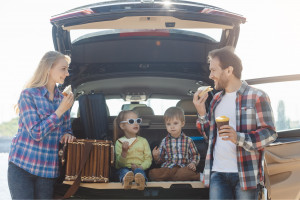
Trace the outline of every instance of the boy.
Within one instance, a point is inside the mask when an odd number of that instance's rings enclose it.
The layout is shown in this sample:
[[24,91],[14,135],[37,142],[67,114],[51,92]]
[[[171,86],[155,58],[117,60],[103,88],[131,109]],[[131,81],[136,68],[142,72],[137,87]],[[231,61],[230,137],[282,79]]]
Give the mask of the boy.
[[185,135],[182,131],[182,127],[184,127],[185,123],[184,113],[182,109],[177,107],[172,107],[167,109],[164,115],[164,119],[168,134],[162,141],[159,148],[155,147],[152,152],[154,160],[157,164],[162,163],[161,168],[156,168],[149,171],[149,178],[153,181],[199,181],[200,177],[200,174],[196,172],[196,167],[200,160],[200,156],[194,143],[191,138]]

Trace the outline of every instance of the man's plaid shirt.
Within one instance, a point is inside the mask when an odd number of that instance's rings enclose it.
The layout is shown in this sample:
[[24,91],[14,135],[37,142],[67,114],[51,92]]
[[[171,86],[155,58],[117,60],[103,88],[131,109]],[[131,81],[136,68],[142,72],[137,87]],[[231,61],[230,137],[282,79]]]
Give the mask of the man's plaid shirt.
[[[273,142],[278,136],[275,130],[273,113],[268,95],[262,91],[249,86],[244,80],[241,87],[237,92],[236,105],[236,122],[237,144],[237,160],[239,177],[241,189],[246,190],[256,188],[260,181],[263,181],[263,173],[262,162],[264,158],[264,147]],[[217,133],[217,129],[215,121],[216,116],[214,114],[215,109],[222,99],[225,91],[221,91],[214,96],[211,102],[209,111],[205,116],[205,120],[198,119],[196,124],[199,131],[205,138],[209,139],[209,143],[204,171],[204,179],[202,180],[207,187],[209,183],[213,161],[213,152],[216,141]]]

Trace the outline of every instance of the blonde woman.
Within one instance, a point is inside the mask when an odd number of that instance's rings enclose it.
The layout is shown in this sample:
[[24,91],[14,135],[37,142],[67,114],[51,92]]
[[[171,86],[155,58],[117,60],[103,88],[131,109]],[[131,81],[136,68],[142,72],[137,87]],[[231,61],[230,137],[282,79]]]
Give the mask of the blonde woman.
[[58,161],[58,148],[59,142],[64,142],[73,141],[74,137],[72,135],[70,120],[70,109],[74,101],[74,98],[72,93],[64,97],[55,84],[63,84],[65,79],[69,74],[68,70],[70,61],[69,57],[58,52],[52,51],[48,51],[42,58],[34,74],[21,93],[17,106],[19,110],[19,126],[18,131],[12,142],[9,155],[8,176],[8,183],[12,199],[53,199],[53,187],[57,177],[59,176]]

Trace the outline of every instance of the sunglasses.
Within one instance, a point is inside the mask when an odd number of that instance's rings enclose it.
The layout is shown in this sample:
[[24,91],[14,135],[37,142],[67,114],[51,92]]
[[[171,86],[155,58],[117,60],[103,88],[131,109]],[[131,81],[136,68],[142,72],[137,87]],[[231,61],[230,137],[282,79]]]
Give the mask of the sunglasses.
[[141,118],[136,118],[138,119],[129,119],[126,121],[122,121],[119,123],[123,123],[134,124],[136,121],[137,124],[141,124],[142,120]]

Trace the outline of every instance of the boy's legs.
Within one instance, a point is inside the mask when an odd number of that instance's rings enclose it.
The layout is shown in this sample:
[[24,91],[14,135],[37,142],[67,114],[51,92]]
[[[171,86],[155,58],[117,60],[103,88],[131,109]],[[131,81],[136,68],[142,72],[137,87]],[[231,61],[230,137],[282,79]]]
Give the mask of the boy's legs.
[[184,168],[178,168],[177,172],[173,175],[172,180],[173,181],[199,181],[200,179],[200,174],[194,171],[193,171],[187,167],[182,167]]
[[174,176],[178,169],[179,169],[178,167],[174,167],[170,169],[171,168],[164,167],[162,168],[155,168],[149,171],[149,177],[151,181],[171,181],[173,176]]

